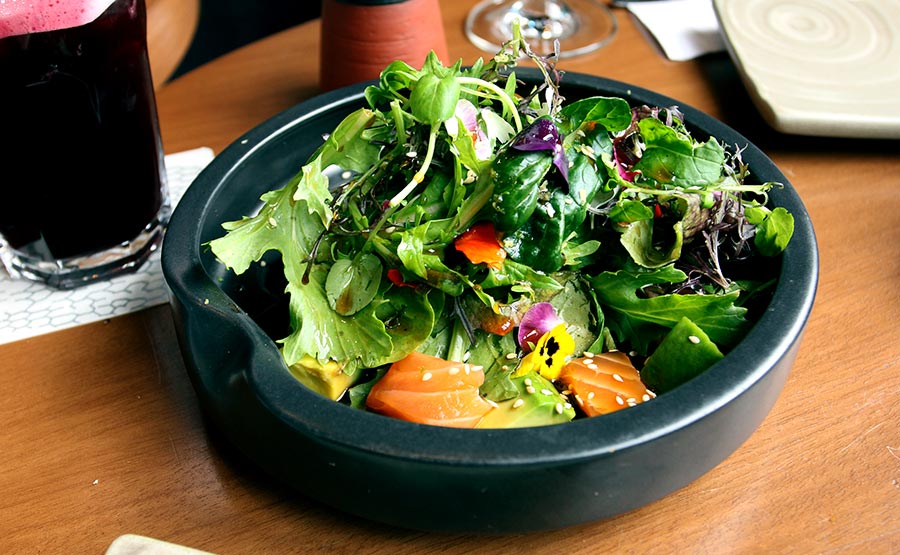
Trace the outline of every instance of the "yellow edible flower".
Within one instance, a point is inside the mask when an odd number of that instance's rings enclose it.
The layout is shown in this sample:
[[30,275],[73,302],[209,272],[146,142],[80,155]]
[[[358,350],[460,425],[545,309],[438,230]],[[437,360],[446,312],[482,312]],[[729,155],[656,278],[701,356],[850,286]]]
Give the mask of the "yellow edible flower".
[[561,323],[544,334],[538,341],[533,350],[524,357],[515,372],[515,376],[519,377],[533,371],[537,372],[546,379],[555,380],[559,375],[568,358],[574,354],[575,346],[573,339],[566,329],[566,323]]

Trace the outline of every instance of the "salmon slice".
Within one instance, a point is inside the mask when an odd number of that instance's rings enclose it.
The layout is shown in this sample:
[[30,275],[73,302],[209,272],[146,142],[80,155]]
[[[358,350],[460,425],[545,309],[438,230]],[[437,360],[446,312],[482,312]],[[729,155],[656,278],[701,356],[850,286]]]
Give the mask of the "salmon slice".
[[479,388],[484,381],[483,369],[478,366],[450,361],[417,352],[413,352],[402,360],[394,363],[380,380],[371,389],[366,404],[369,409],[380,414],[418,423],[451,427],[474,428],[483,417],[493,409],[493,405],[479,395]]
[[561,371],[559,379],[574,396],[577,404],[587,416],[597,416],[610,413],[648,400],[656,396],[641,382],[639,374],[626,354],[618,351],[604,353],[575,359],[568,362]]

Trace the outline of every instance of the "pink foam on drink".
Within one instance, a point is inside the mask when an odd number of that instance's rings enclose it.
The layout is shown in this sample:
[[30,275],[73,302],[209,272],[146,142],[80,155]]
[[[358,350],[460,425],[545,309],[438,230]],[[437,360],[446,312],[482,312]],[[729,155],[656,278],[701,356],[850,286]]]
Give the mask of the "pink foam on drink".
[[93,21],[99,17],[115,0],[0,0],[0,39],[12,36],[51,31],[80,26]]

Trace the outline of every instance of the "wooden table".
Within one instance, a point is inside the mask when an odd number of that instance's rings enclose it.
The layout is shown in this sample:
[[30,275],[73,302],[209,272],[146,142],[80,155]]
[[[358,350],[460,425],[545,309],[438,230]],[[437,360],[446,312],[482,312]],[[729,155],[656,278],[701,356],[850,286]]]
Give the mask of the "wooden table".
[[[532,536],[473,537],[437,535],[390,528],[343,515],[285,490],[255,470],[205,426],[178,351],[168,306],[0,346],[0,553],[101,553],[121,533],[143,534],[222,554],[283,553],[646,553],[900,553],[900,343],[900,160],[896,143],[791,137],[769,131],[751,106],[731,63],[723,54],[681,64],[664,60],[624,12],[619,11],[621,30],[613,43],[597,52],[562,64],[563,69],[593,73],[653,89],[722,118],[771,155],[797,188],[813,219],[822,253],[819,295],[796,364],[782,396],[757,432],[738,451],[698,481],[653,504],[609,521]],[[310,22],[238,50],[161,88],[158,98],[166,150],[174,152],[205,145],[218,151],[258,122],[316,93],[319,22]],[[470,61],[480,54],[463,37],[462,20],[472,2],[444,1],[443,9],[451,55]]]

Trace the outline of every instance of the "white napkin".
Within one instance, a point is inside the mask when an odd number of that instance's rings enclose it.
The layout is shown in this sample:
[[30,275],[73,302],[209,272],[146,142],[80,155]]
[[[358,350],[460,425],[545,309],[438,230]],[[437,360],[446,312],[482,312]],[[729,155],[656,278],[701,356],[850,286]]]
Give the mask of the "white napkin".
[[104,555],[213,555],[211,553],[168,542],[145,536],[130,534],[125,534],[115,539]]
[[725,45],[711,0],[662,0],[647,2],[631,2],[626,4],[627,9],[643,24],[656,40],[667,58],[674,61],[683,61],[692,59],[707,53],[717,52],[725,49]]
[[[10,278],[0,265],[0,344],[6,343],[125,314],[168,302],[168,294],[161,271],[160,253],[157,249],[137,272],[94,283],[72,290],[56,290],[38,282]],[[206,147],[169,155],[165,159],[171,203],[175,206],[188,186],[213,157],[213,151]]]

